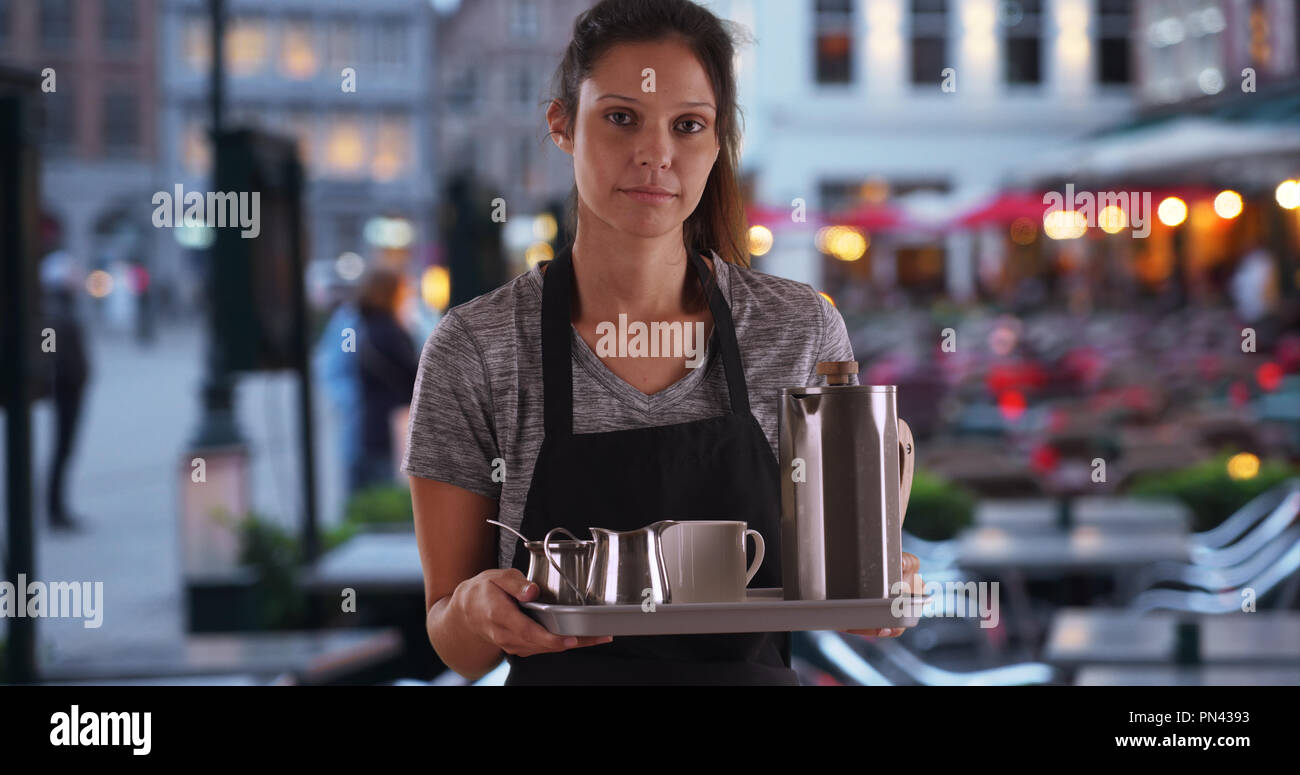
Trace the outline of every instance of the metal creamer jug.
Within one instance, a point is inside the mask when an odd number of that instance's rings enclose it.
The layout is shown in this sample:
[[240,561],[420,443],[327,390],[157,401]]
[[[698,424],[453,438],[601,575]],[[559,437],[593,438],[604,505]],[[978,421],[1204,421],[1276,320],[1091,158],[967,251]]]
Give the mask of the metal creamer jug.
[[779,448],[782,502],[781,521],[781,553],[784,596],[786,600],[887,599],[901,578],[901,529],[913,478],[915,450],[910,429],[897,415],[895,385],[850,385],[859,368],[855,361],[820,362],[815,373],[826,376],[828,385],[782,388],[779,417]]

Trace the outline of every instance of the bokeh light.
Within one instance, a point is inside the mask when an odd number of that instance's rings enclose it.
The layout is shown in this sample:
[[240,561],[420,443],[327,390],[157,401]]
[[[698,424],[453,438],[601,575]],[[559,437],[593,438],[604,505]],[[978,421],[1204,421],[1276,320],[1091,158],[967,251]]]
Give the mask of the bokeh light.
[[1241,213],[1243,209],[1243,201],[1241,195],[1235,191],[1229,190],[1224,190],[1217,195],[1214,201],[1214,210],[1221,218],[1228,219],[1232,219],[1238,217]]
[[1229,476],[1235,480],[1253,479],[1258,473],[1260,468],[1260,460],[1256,455],[1244,451],[1229,458],[1226,465]]
[[1188,212],[1187,204],[1179,197],[1169,197],[1161,201],[1156,212],[1161,222],[1166,226],[1175,227],[1183,223],[1186,219]]
[[761,225],[752,225],[748,232],[748,248],[751,255],[756,256],[761,256],[769,252],[773,243],[773,234],[769,229]]

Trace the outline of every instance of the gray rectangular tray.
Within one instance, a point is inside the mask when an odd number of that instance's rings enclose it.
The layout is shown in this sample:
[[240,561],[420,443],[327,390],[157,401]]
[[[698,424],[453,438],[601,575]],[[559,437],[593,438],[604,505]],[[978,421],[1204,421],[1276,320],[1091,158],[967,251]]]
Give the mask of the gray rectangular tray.
[[640,604],[618,605],[559,605],[531,602],[522,604],[525,612],[554,634],[578,636],[616,636],[866,629],[916,626],[927,596],[912,595],[902,604],[903,616],[893,615],[893,599],[785,600],[782,588],[749,589],[744,603],[699,603],[655,604],[653,611],[644,611]]

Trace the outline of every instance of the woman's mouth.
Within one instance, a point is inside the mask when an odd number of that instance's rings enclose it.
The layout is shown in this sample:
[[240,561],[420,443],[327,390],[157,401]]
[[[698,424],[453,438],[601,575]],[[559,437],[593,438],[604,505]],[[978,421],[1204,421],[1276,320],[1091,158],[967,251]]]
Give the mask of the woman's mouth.
[[623,193],[638,201],[649,204],[661,204],[672,200],[675,196],[674,194],[662,192],[651,189],[622,189]]

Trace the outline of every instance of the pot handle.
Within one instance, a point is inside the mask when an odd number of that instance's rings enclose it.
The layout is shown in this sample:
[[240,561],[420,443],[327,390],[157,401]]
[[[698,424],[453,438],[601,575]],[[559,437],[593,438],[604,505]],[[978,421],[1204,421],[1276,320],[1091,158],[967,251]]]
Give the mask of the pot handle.
[[912,486],[915,463],[915,445],[912,433],[908,424],[901,418],[897,420],[900,458],[900,473],[901,477],[899,505],[900,513],[900,526],[904,520]]
[[543,540],[543,549],[548,561],[562,579],[574,590],[580,603],[585,605],[586,601],[584,593],[579,588],[563,571],[553,557],[550,551],[551,535],[557,532],[561,532],[568,536],[575,541],[581,541],[576,536],[566,529],[562,527],[556,527],[547,532]]

